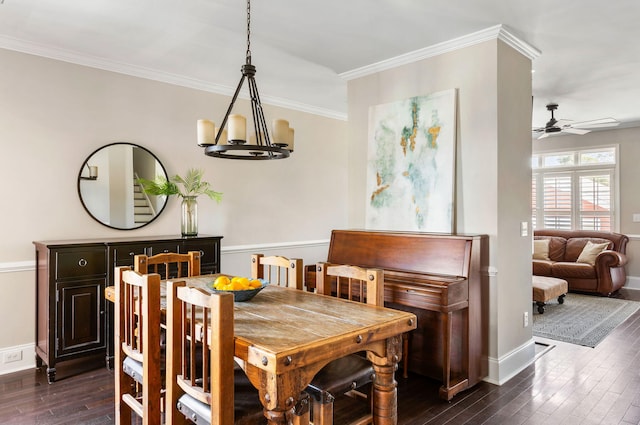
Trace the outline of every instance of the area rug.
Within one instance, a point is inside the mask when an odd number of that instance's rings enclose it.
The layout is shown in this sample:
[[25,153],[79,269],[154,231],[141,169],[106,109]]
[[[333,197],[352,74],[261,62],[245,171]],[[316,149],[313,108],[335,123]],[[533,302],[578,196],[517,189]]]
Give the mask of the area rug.
[[554,340],[567,342],[588,347],[594,347],[598,344],[615,328],[640,308],[640,302],[612,298],[568,293],[563,304],[558,304],[557,300],[553,300],[546,305],[544,314],[539,314],[534,304],[533,315],[533,335]]

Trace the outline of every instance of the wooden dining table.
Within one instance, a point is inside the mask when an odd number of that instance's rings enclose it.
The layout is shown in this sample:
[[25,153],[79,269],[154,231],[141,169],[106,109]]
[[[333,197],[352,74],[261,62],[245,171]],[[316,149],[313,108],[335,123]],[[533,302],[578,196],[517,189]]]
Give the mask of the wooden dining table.
[[[253,385],[258,389],[268,425],[287,424],[287,417],[296,407],[301,394],[321,368],[333,360],[357,352],[366,351],[375,371],[372,406],[373,423],[377,425],[388,425],[397,424],[397,391],[394,373],[402,354],[402,334],[416,328],[417,316],[408,312],[370,305],[273,285],[268,285],[251,300],[235,303],[234,314],[235,356]],[[192,287],[208,288],[218,274],[176,279]],[[109,287],[105,292],[106,299],[115,302],[115,288]],[[162,281],[162,298],[166,299],[166,281]]]

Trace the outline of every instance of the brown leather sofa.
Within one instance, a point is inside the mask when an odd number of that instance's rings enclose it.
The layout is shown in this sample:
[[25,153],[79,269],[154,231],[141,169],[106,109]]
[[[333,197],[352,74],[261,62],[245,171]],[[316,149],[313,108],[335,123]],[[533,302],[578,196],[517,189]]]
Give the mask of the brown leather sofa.
[[[626,275],[625,266],[627,262],[626,248],[629,238],[625,235],[617,233],[577,230],[573,231],[565,230],[542,229],[534,231],[534,240],[549,239],[548,260],[538,259],[533,259],[533,275],[561,278],[568,282],[569,291],[591,293],[608,296],[620,289],[626,283]],[[610,242],[606,249],[598,254],[593,265],[581,262],[576,262],[588,241],[595,243]]]

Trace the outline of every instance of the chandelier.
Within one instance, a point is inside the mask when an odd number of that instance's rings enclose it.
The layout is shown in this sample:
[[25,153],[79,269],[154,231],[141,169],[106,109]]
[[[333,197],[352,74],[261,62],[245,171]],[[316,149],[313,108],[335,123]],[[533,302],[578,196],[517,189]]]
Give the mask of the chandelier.
[[[233,96],[231,102],[219,127],[209,120],[198,120],[197,127],[198,145],[205,148],[205,155],[221,158],[252,160],[284,159],[288,157],[293,150],[293,143],[294,131],[286,120],[280,119],[273,120],[271,135],[268,130],[255,79],[256,67],[251,64],[250,35],[250,0],[247,0],[247,46],[245,63],[241,68],[242,76]],[[247,79],[251,105],[253,128],[254,133],[247,139],[247,126],[245,117],[238,114],[232,114],[233,107],[245,80]]]

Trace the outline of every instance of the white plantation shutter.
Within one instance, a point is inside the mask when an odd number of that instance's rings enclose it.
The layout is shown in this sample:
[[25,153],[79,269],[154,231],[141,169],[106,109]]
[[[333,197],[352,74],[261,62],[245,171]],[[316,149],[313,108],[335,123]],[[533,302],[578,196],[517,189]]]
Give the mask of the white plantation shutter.
[[617,148],[595,148],[575,151],[534,155],[532,159],[533,170],[532,189],[532,228],[540,228],[615,231],[615,203],[616,193],[615,177],[617,170]]
[[562,229],[572,230],[572,198],[572,177],[571,173],[561,173],[563,174],[545,175],[543,179],[543,219],[545,228]]
[[611,183],[613,179],[612,173],[609,171],[585,173],[579,175],[579,190],[581,202],[579,213],[580,225],[581,229],[589,230],[612,231],[611,223],[612,199]]

